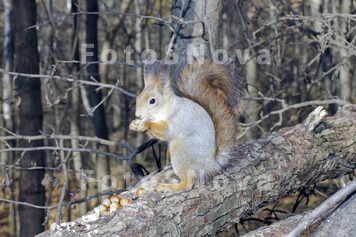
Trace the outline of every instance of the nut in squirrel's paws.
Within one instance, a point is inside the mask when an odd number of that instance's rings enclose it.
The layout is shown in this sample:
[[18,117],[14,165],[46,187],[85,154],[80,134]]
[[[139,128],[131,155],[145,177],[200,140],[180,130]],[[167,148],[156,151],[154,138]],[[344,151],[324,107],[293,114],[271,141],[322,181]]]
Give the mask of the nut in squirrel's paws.
[[134,131],[141,132],[145,131],[146,129],[144,122],[145,122],[144,120],[136,119],[132,121],[129,126],[129,129]]

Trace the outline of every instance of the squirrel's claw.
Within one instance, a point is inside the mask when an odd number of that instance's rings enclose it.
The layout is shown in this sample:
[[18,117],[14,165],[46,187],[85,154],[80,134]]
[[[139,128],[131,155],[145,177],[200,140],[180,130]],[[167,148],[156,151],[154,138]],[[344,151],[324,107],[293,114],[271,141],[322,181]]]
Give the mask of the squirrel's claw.
[[147,129],[145,125],[144,120],[136,119],[132,121],[129,126],[129,129],[134,131],[141,132],[145,131]]

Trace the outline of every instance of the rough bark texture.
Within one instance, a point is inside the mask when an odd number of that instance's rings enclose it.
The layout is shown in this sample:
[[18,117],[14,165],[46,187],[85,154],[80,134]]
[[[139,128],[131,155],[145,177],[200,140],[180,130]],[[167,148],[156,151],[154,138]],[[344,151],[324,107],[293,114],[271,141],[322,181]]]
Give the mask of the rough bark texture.
[[[255,141],[236,146],[236,159],[230,168],[221,175],[215,177],[213,181],[205,185],[199,185],[192,189],[178,193],[147,192],[142,196],[138,197],[129,192],[120,195],[130,195],[134,201],[130,204],[121,208],[117,212],[96,221],[83,223],[83,219],[79,219],[68,229],[54,226],[51,232],[57,236],[73,236],[81,233],[83,237],[90,233],[96,236],[201,236],[212,235],[254,212],[261,207],[271,203],[281,197],[298,190],[304,186],[326,179],[333,178],[346,174],[356,168],[356,105],[341,108],[339,112],[332,117],[323,118],[321,111],[317,113],[313,112],[304,123],[291,128],[286,128]],[[170,168],[165,170],[142,181],[138,186],[152,188],[155,182],[162,182],[171,172]],[[47,232],[39,236],[49,236],[50,232]]]
[[[16,72],[38,74],[39,72],[39,56],[37,48],[38,45],[36,28],[26,29],[36,24],[36,19],[37,13],[35,0],[21,1],[23,0],[14,0],[13,3],[14,27],[14,66]],[[15,86],[15,92],[19,103],[18,110],[20,119],[19,124],[19,133],[25,135],[39,135],[42,128],[43,117],[41,97],[41,83],[39,78],[28,78],[19,76],[14,80]],[[36,166],[43,167],[45,166],[43,151],[33,151],[22,154],[17,154],[20,164],[23,169],[21,171],[19,188],[20,190],[19,201],[30,203],[41,206],[45,204],[45,190],[40,181],[44,178],[44,170],[24,170],[27,168]],[[44,211],[40,209],[19,205],[20,227],[20,236],[32,236],[44,230],[43,221],[44,223]],[[43,142],[39,140],[32,142],[21,140],[19,146],[22,147],[34,147],[43,146]]]

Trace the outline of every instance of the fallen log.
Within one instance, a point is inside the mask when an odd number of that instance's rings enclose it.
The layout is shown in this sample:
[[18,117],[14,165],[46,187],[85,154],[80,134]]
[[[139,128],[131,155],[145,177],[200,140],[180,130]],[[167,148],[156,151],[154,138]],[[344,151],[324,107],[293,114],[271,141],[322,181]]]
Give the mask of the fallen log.
[[[64,228],[54,224],[49,231],[43,233],[37,236],[100,236],[201,236],[212,235],[229,227],[233,224],[253,213],[260,208],[273,202],[279,198],[299,190],[303,187],[327,179],[335,178],[346,174],[356,169],[356,105],[343,106],[333,117],[327,117],[325,112],[320,107],[314,110],[303,123],[289,128],[285,128],[254,141],[242,144],[236,146],[236,158],[231,166],[222,174],[215,177],[212,182],[197,186],[192,189],[176,193],[148,191],[139,197],[131,192],[123,194],[131,197],[133,202],[108,215],[96,220],[86,221],[82,217]],[[171,176],[172,170],[168,168],[157,174],[146,178],[137,185],[148,189],[155,186],[156,182],[162,182]]]

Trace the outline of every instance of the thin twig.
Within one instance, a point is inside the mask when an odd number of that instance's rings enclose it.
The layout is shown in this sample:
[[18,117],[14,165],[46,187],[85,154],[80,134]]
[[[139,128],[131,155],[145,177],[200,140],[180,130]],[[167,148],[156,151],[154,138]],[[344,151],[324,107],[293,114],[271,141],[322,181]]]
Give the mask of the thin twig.
[[[126,188],[118,190],[116,189],[108,190],[104,192],[98,193],[94,195],[89,196],[84,198],[75,199],[67,202],[62,203],[62,207],[84,202],[92,199],[116,193],[120,193],[124,191],[127,191],[129,187]],[[31,203],[16,201],[3,198],[0,198],[0,202],[6,202],[12,204],[22,205],[35,208],[40,209],[50,210],[55,209],[59,207],[59,205],[46,206],[42,206],[31,204]]]
[[112,87],[108,92],[106,96],[96,105],[89,110],[88,113],[91,116],[98,107],[103,104],[105,100],[109,98],[112,94],[114,89]]
[[46,150],[59,151],[78,152],[84,152],[100,154],[106,156],[113,157],[117,160],[127,160],[131,159],[127,156],[122,156],[103,151],[98,150],[89,148],[77,148],[61,147],[55,146],[57,147],[47,146],[41,146],[39,147],[17,147],[4,149],[0,149],[0,153],[3,152],[9,152],[18,151],[24,153],[32,151],[37,151]]
[[301,233],[305,230],[314,222],[327,211],[332,208],[334,207],[349,195],[356,190],[356,180],[355,180],[351,182],[346,186],[334,194],[325,201],[311,212],[289,233],[287,237],[295,237],[300,236]]
[[248,100],[260,100],[277,101],[281,103],[282,104],[282,108],[278,110],[273,111],[265,115],[264,116],[261,112],[260,118],[261,117],[260,119],[251,123],[241,124],[241,126],[245,128],[244,132],[239,135],[238,138],[239,139],[245,135],[249,130],[258,125],[268,118],[273,115],[277,115],[279,116],[279,120],[275,125],[271,126],[270,132],[277,127],[281,125],[281,121],[283,113],[289,110],[293,109],[297,109],[309,106],[326,105],[330,104],[347,105],[351,104],[351,103],[344,100],[339,99],[321,100],[308,101],[296,104],[290,105],[288,105],[285,101],[285,100],[273,98],[266,97],[262,97],[260,98],[253,98]]
[[62,18],[68,16],[73,17],[77,15],[120,15],[132,17],[137,17],[143,19],[148,19],[155,20],[161,23],[166,26],[173,32],[173,30],[171,26],[170,27],[170,22],[169,20],[165,20],[162,18],[153,16],[139,15],[139,14],[123,12],[115,10],[111,10],[113,11],[99,12],[90,12],[82,11],[67,13],[62,14],[45,21],[39,23],[35,25],[27,27],[25,30],[27,30],[45,25],[51,22]]
[[29,78],[51,79],[64,80],[62,81],[71,82],[76,82],[80,84],[90,85],[117,90],[122,93],[130,97],[134,98],[137,96],[136,95],[130,92],[129,92],[122,88],[115,85],[111,85],[103,83],[90,81],[82,80],[71,77],[51,76],[51,75],[31,74],[24,73],[10,72],[4,70],[0,68],[0,73],[16,76],[21,76]]
[[124,143],[120,142],[115,142],[103,139],[96,137],[83,136],[65,135],[50,134],[36,135],[31,136],[23,135],[16,134],[9,130],[4,127],[0,126],[0,129],[10,134],[10,136],[0,136],[0,141],[5,141],[22,139],[28,141],[28,142],[38,140],[47,139],[51,140],[51,139],[55,140],[57,139],[70,140],[87,141],[94,142],[98,144],[116,147],[121,147],[127,149],[131,152],[135,149],[133,145],[127,142]]
[[64,199],[67,193],[68,188],[68,184],[65,182],[64,181],[63,186],[61,192],[60,201],[59,199],[58,209],[55,222],[56,223],[59,225],[61,220],[62,214],[62,210]]
[[183,22],[183,15],[185,8],[185,0],[182,0],[182,4],[180,13],[179,15],[179,19],[177,19],[177,23],[174,28],[173,33],[167,48],[167,52],[166,55],[165,60],[168,60],[170,58],[171,54],[173,51],[173,45],[176,38],[180,29],[181,25]]

